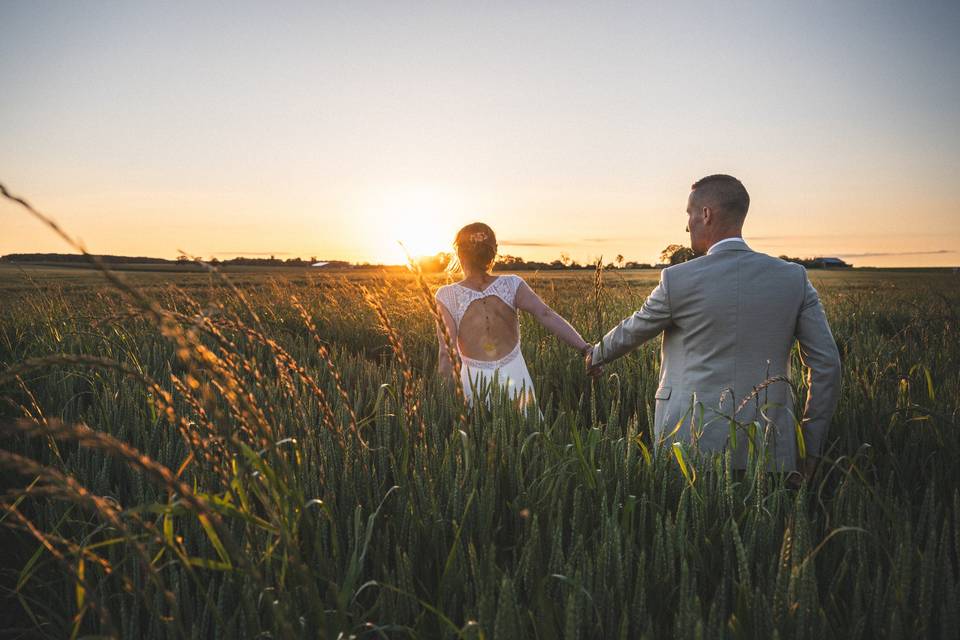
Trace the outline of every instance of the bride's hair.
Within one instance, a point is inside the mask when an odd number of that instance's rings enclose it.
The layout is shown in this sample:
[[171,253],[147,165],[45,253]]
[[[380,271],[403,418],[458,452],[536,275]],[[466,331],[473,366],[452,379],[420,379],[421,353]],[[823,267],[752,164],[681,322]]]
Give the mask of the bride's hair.
[[497,251],[497,240],[492,228],[483,223],[476,222],[464,226],[457,234],[454,242],[460,265],[476,270],[488,270],[492,267]]

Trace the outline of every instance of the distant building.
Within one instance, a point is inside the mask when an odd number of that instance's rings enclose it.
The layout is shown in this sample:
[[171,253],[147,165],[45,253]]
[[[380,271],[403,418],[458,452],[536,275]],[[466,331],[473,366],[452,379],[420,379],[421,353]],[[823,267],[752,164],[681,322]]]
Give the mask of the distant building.
[[837,268],[852,268],[852,265],[839,258],[833,257],[817,257],[810,261],[810,266],[814,268],[822,268],[826,269]]
[[320,262],[316,262],[311,265],[313,267],[324,267],[330,264],[329,262],[321,261]]

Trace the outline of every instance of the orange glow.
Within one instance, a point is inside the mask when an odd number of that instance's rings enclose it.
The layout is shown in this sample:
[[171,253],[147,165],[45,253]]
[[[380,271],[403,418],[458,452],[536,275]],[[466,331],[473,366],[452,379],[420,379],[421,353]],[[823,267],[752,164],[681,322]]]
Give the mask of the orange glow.
[[357,228],[355,232],[361,236],[367,236],[366,244],[377,260],[389,264],[402,264],[407,262],[407,253],[414,258],[435,255],[440,252],[450,252],[456,231],[461,226],[462,210],[455,195],[443,189],[427,187],[408,187],[380,193],[361,205],[359,219],[367,229]]

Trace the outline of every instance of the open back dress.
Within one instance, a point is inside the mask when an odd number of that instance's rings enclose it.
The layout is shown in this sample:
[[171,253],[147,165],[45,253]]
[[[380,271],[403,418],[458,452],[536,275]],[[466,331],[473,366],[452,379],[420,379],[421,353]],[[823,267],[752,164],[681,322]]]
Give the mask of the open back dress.
[[535,395],[531,378],[520,348],[519,329],[519,320],[517,316],[516,297],[517,291],[523,280],[517,275],[500,275],[481,292],[457,283],[443,286],[435,293],[436,300],[442,304],[451,315],[457,328],[459,337],[460,323],[471,304],[486,297],[495,296],[513,310],[514,320],[517,324],[517,342],[508,354],[496,360],[480,360],[464,356],[460,348],[459,338],[455,343],[462,362],[461,375],[465,395],[472,405],[476,397],[488,398],[495,385],[507,392],[521,409],[535,404]]

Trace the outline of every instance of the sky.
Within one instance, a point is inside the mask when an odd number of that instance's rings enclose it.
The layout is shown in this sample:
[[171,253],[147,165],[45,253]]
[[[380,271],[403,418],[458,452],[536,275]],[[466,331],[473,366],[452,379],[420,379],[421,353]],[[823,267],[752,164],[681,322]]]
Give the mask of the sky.
[[[960,2],[518,2],[153,2],[66,2],[0,0],[0,183],[52,217],[96,253],[174,257],[181,251],[206,258],[262,255],[397,263],[406,249],[417,255],[449,250],[458,227],[480,220],[496,229],[501,253],[551,261],[564,252],[579,261],[625,259],[652,263],[670,243],[687,244],[685,205],[691,182],[710,173],[730,173],[743,180],[752,198],[743,236],[753,248],[775,255],[843,257],[857,266],[960,266]],[[65,243],[10,202],[0,203],[0,253],[70,251]]]

